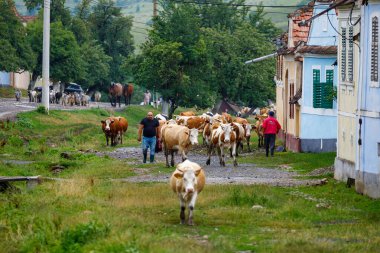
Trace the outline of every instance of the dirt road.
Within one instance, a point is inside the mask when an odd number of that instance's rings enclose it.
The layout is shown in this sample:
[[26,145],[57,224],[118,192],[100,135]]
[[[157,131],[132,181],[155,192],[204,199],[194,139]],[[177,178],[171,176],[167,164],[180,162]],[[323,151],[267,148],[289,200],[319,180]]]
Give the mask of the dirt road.
[[[215,155],[211,157],[211,166],[205,166],[207,157],[203,149],[199,148],[189,152],[189,160],[199,163],[204,169],[207,176],[207,184],[263,184],[275,186],[290,186],[313,185],[321,185],[321,179],[303,179],[299,178],[300,175],[296,172],[288,169],[274,168],[262,168],[252,164],[240,164],[236,167],[229,163],[224,167],[219,166],[219,158]],[[170,173],[155,171],[155,173],[151,173],[152,169],[145,169],[138,166],[142,164],[142,152],[140,148],[119,148],[111,152],[101,153],[98,155],[106,155],[118,159],[134,158],[129,163],[136,166],[134,170],[140,175],[124,179],[121,181],[132,182],[168,182],[170,175]],[[162,152],[157,154],[156,155],[156,162],[163,163],[165,164],[165,158]],[[181,162],[181,158],[178,154],[175,158],[176,164]],[[227,158],[227,162],[231,162],[231,158]],[[249,154],[241,154],[245,156]]]
[[[39,106],[43,104],[37,103],[32,102],[32,103],[28,101],[28,98],[23,98],[18,102],[13,98],[0,98],[0,120],[14,119],[17,113],[27,111],[35,110]],[[91,101],[88,107],[82,106],[63,106],[59,104],[49,104],[49,110],[73,110],[93,108],[112,108],[117,111],[120,107],[111,107],[110,103],[105,103],[101,102],[97,103]],[[122,103],[120,109],[122,109],[126,106]]]

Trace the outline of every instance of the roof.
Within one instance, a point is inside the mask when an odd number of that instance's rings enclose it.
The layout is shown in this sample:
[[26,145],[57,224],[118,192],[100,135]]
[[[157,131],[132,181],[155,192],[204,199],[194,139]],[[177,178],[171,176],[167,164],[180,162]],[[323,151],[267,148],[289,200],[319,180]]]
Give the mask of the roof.
[[290,27],[292,27],[291,33],[293,42],[295,47],[287,47],[288,44],[289,34],[285,33],[281,35],[280,39],[285,46],[279,49],[277,52],[279,55],[283,55],[290,54],[294,53],[298,46],[302,43],[306,43],[307,42],[310,29],[310,23],[308,23],[304,26],[300,26],[299,23],[303,20],[307,20],[311,18],[313,14],[314,0],[306,6],[301,7],[288,15],[291,20],[292,24]]
[[310,46],[304,45],[306,46],[302,46],[297,49],[297,53],[298,53],[305,54],[303,53],[315,54],[328,55],[333,54],[331,55],[337,54],[337,46]]
[[[225,111],[225,109],[228,109],[230,114],[231,112],[235,113],[235,114],[241,110],[239,106],[229,101],[227,101],[223,99],[222,101],[221,99],[213,109],[212,112],[214,113],[219,112],[217,113],[221,113]],[[232,109],[232,112],[231,111]]]
[[294,96],[290,98],[289,103],[290,104],[294,104],[298,103],[298,101],[302,96],[302,88],[299,88]]
[[300,43],[298,42],[304,41],[302,42],[307,42],[308,37],[310,28],[310,24],[309,22],[304,26],[300,26],[299,24],[302,20],[306,20],[310,19],[313,15],[313,12],[314,2],[310,2],[307,6],[302,7],[298,9],[292,13],[288,15],[292,22],[292,38],[295,46],[296,45]]
[[37,19],[37,16],[19,16],[19,17],[22,23],[23,22],[28,23],[33,21]]
[[33,21],[38,18],[36,17],[38,16],[23,16],[18,12],[16,7],[14,5],[13,10],[15,14],[17,18],[18,17],[21,22],[24,23],[28,23]]

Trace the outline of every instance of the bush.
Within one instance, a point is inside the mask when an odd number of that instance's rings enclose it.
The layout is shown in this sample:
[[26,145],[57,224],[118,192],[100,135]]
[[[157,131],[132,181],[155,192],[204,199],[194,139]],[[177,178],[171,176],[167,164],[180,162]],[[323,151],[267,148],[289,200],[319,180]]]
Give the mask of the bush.
[[22,139],[20,137],[16,136],[10,136],[8,140],[8,144],[11,146],[18,147],[22,147],[24,143]]
[[33,123],[28,119],[26,118],[21,118],[17,120],[16,125],[19,128],[25,128],[30,129],[34,127]]
[[61,246],[62,252],[82,252],[81,247],[86,244],[99,237],[105,237],[110,232],[109,226],[105,225],[99,224],[93,221],[89,222],[91,223],[77,225],[74,229],[65,230],[62,234]]
[[38,106],[36,110],[37,112],[43,114],[47,114],[47,111],[45,107],[41,105],[42,106]]

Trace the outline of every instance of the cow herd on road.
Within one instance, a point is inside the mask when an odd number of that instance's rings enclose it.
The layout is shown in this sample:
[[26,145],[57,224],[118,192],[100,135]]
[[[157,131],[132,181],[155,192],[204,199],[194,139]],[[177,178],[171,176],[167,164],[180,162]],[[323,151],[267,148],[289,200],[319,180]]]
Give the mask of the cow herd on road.
[[[174,152],[179,152],[182,157],[182,162],[177,165],[170,178],[169,182],[172,189],[177,195],[180,203],[180,223],[184,225],[186,220],[185,213],[187,207],[189,211],[187,222],[188,225],[194,225],[194,211],[195,205],[198,195],[202,190],[205,184],[206,178],[204,170],[198,163],[192,162],[187,159],[187,154],[192,146],[198,144],[198,133],[202,132],[203,143],[208,146],[208,157],[206,165],[210,165],[210,157],[214,149],[216,149],[219,157],[219,164],[225,167],[225,149],[230,151],[234,166],[238,165],[236,158],[239,148],[243,149],[243,142],[247,143],[248,149],[250,152],[250,143],[251,129],[255,130],[260,139],[263,135],[263,131],[262,124],[265,118],[268,117],[269,108],[264,108],[256,113],[256,122],[253,126],[247,119],[239,117],[234,118],[227,113],[218,114],[206,113],[196,116],[194,112],[183,112],[174,119],[168,120],[167,116],[160,114],[154,116],[159,122],[158,140],[162,142],[163,149],[165,154],[167,167],[174,166]],[[110,117],[101,121],[102,125],[102,129],[105,134],[108,146],[111,138],[111,146],[115,145],[120,141],[122,144],[123,136],[128,127],[128,123],[126,119],[122,117]],[[168,158],[171,154],[171,160],[170,165]]]

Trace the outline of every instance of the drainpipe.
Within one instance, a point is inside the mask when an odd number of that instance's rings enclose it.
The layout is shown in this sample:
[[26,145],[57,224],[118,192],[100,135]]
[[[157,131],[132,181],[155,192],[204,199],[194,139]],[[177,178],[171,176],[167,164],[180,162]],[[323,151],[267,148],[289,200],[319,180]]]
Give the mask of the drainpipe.
[[[357,112],[357,116],[356,118],[358,123],[356,131],[358,135],[358,144],[356,154],[356,159],[355,168],[358,172],[363,171],[362,172],[363,186],[364,184],[364,170],[361,170],[361,149],[362,144],[361,131],[362,124],[363,122],[361,113],[362,105],[362,93],[363,81],[365,81],[361,79],[365,76],[362,73],[364,68],[362,64],[361,63],[359,68],[358,75],[358,86]],[[363,58],[359,47],[358,52],[359,50],[359,58],[360,62],[365,62],[365,59],[361,59]],[[365,19],[361,19],[361,30],[363,30]],[[364,12],[364,8],[361,8],[361,17],[363,17]],[[361,39],[360,41],[366,41]],[[364,37],[364,33],[360,33],[363,34]]]

